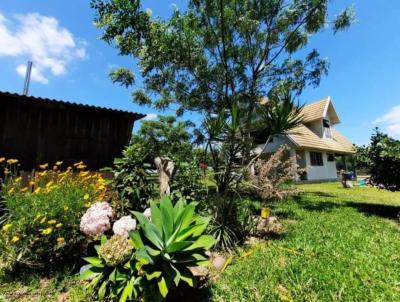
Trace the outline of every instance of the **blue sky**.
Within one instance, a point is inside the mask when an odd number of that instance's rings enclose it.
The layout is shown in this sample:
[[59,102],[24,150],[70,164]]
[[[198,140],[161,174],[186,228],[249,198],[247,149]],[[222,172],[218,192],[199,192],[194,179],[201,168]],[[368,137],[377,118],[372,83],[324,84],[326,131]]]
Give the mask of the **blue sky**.
[[[35,69],[32,75],[30,95],[66,100],[95,105],[153,114],[157,112],[150,108],[137,106],[131,102],[130,90],[111,83],[108,77],[109,70],[116,66],[126,66],[135,68],[132,58],[118,56],[117,51],[99,39],[100,32],[93,25],[94,12],[89,8],[89,1],[33,0],[1,0],[0,5],[0,91],[22,92],[24,67],[28,59],[34,59]],[[396,0],[374,1],[370,0],[332,0],[331,9],[333,16],[346,6],[353,5],[356,11],[358,21],[347,31],[334,35],[327,30],[311,39],[310,47],[318,49],[322,56],[327,57],[330,62],[329,76],[323,78],[319,87],[306,89],[300,100],[305,103],[331,95],[342,122],[337,128],[355,143],[360,144],[367,143],[373,128],[378,126],[393,136],[400,138],[400,30],[400,1]],[[172,1],[146,0],[144,6],[152,9],[154,16],[167,17],[172,10],[172,2],[182,9],[187,1],[181,0]]]

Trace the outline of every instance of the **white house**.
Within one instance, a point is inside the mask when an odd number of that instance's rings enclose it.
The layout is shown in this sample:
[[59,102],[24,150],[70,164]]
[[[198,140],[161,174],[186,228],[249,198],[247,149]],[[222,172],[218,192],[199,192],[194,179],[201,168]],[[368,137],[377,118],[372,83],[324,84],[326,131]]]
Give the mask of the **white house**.
[[[330,97],[326,98],[304,106],[302,110],[303,122],[301,125],[290,131],[285,135],[274,137],[265,152],[270,153],[274,152],[281,146],[285,144],[289,146],[290,150],[290,154],[294,161],[302,168],[306,169],[306,174],[301,176],[301,180],[315,181],[322,180],[332,180],[338,178],[337,163],[339,159],[345,163],[345,156],[354,153],[353,144],[332,126],[341,122]],[[260,153],[263,146],[261,145],[257,148]]]

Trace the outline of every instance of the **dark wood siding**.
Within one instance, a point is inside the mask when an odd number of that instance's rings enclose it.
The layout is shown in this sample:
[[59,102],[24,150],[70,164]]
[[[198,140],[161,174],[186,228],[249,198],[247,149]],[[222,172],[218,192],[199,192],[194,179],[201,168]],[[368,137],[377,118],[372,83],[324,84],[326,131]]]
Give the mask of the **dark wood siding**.
[[132,131],[134,121],[144,116],[139,114],[44,99],[29,97],[6,93],[0,93],[0,157],[18,158],[24,170],[30,170],[43,163],[52,164],[60,159],[68,165],[83,160],[92,170],[111,165],[115,157],[120,156],[124,146],[128,144]]

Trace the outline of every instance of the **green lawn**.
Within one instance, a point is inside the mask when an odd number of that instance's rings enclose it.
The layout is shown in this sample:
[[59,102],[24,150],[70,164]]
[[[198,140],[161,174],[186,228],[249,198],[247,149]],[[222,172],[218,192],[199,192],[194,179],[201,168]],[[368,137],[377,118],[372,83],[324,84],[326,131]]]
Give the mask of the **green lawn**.
[[211,295],[215,301],[400,301],[400,235],[399,226],[395,219],[400,207],[400,194],[368,188],[343,189],[337,182],[327,184],[312,184],[299,186],[306,192],[299,197],[277,205],[274,209],[275,213],[282,217],[287,229],[287,234],[280,239],[258,244],[251,249],[252,254],[248,257],[235,261],[211,288]]
[[[274,212],[281,217],[287,229],[287,233],[280,238],[260,243],[247,250],[252,254],[246,257],[235,257],[232,263],[220,277],[211,282],[208,295],[212,301],[371,301],[400,301],[400,228],[396,221],[396,216],[400,208],[400,194],[368,188],[342,189],[338,183],[303,185],[299,187],[306,192],[297,198],[281,203],[274,207]],[[85,296],[82,285],[72,277],[60,273],[50,279],[34,276],[20,276],[17,281],[9,281],[7,276],[0,277],[0,301],[56,301],[60,294],[69,292],[69,301],[90,301],[89,297]]]

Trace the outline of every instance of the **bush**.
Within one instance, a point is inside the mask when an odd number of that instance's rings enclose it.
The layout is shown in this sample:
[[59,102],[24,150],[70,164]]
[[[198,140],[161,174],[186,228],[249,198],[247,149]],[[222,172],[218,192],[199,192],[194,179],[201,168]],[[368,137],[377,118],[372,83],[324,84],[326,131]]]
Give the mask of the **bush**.
[[125,206],[124,213],[127,210],[134,210],[143,211],[148,205],[148,200],[152,197],[154,186],[154,181],[152,181],[149,171],[150,165],[143,162],[143,158],[145,155],[145,150],[138,144],[130,144],[123,152],[123,157],[121,158],[115,159],[113,168],[107,170],[112,172],[114,176],[112,183],[113,189],[117,192],[120,199]]
[[82,243],[84,238],[79,231],[80,218],[86,209],[94,201],[105,199],[106,190],[105,181],[100,174],[86,171],[84,163],[77,163],[74,168],[70,167],[63,171],[61,170],[62,162],[57,162],[53,168],[49,169],[47,164],[42,165],[39,172],[29,176],[18,176],[17,160],[3,160],[5,178],[1,186],[3,198],[2,204],[4,211],[0,221],[0,248],[2,260],[12,264],[23,264],[34,267],[48,265],[62,259],[65,255],[72,256],[79,253],[78,247]]
[[291,184],[301,170],[297,166],[293,164],[293,160],[289,157],[285,158],[287,156],[288,148],[287,146],[283,146],[266,160],[258,159],[255,165],[255,174],[248,174],[249,182],[245,183],[249,191],[253,193],[263,201],[264,205],[267,205],[274,201],[281,200],[287,197],[298,194],[298,190]]
[[365,162],[371,177],[372,182],[383,188],[394,191],[400,190],[400,141],[392,138],[385,134],[377,130],[372,136],[370,146],[364,149],[364,153],[366,153],[369,160]]
[[223,197],[216,197],[211,201],[207,212],[211,214],[212,219],[208,228],[207,233],[213,236],[216,240],[215,248],[227,251],[231,251],[239,244],[244,241],[247,236],[255,229],[255,223],[252,216],[254,208],[253,203],[249,200],[244,200],[233,197],[225,196]]
[[96,291],[99,298],[117,298],[121,301],[134,298],[143,298],[149,301],[159,301],[166,298],[171,288],[177,288],[182,281],[193,287],[195,283],[194,277],[188,268],[192,266],[204,265],[208,263],[208,258],[205,254],[206,250],[214,244],[214,238],[203,234],[210,219],[195,214],[195,203],[187,204],[182,198],[174,206],[169,198],[165,198],[158,204],[151,202],[151,217],[139,212],[133,212],[138,221],[138,229],[129,231],[129,239],[119,234],[113,235],[109,240],[102,235],[101,245],[96,247],[98,253],[96,257],[84,258],[90,265],[81,275],[81,279],[93,279],[88,286]]

